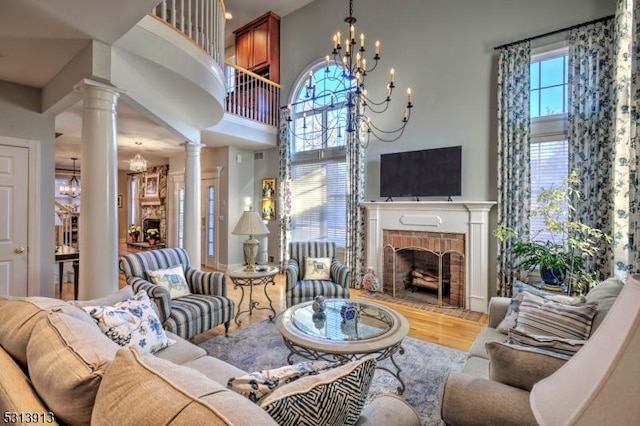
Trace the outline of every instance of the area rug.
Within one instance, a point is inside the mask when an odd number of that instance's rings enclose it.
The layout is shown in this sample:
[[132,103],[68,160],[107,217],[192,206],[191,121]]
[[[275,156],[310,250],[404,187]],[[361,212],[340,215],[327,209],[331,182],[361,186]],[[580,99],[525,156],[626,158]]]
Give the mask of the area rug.
[[483,315],[482,313],[460,308],[441,308],[435,305],[424,302],[410,296],[411,295],[401,296],[397,293],[395,297],[379,292],[372,293],[366,292],[368,293],[362,293],[361,297],[369,298],[375,300],[388,302],[423,310],[446,315],[477,322],[482,319]]
[[[440,416],[440,397],[442,384],[449,371],[460,371],[467,357],[467,353],[417,339],[406,337],[403,341],[404,355],[397,353],[394,358],[402,369],[401,376],[406,386],[403,398],[417,410],[421,418],[422,425],[443,425]],[[230,334],[228,338],[218,336],[198,344],[210,355],[225,361],[247,372],[280,367],[287,364],[286,360],[289,352],[276,328],[275,322],[265,320],[259,323]],[[370,391],[369,401],[382,394],[397,394],[398,380],[384,370],[377,369]],[[380,364],[396,371],[389,359]],[[294,363],[302,359],[294,358]]]

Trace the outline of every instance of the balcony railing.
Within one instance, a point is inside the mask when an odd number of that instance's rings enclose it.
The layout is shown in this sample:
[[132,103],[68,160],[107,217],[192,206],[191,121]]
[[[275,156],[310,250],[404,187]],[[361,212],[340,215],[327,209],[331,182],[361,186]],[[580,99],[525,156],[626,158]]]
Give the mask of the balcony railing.
[[242,68],[232,64],[225,64],[226,87],[227,89],[226,102],[226,112],[273,126],[277,126],[279,119],[280,93],[280,85]]
[[222,67],[224,62],[225,5],[223,0],[165,0],[151,10],[150,14],[159,18],[192,40],[206,52]]
[[225,103],[226,112],[272,126],[277,126],[279,119],[280,93],[280,85],[235,65],[224,63],[225,4],[223,0],[164,0],[149,13],[158,18],[181,33],[199,46],[219,64],[225,71],[226,98]]

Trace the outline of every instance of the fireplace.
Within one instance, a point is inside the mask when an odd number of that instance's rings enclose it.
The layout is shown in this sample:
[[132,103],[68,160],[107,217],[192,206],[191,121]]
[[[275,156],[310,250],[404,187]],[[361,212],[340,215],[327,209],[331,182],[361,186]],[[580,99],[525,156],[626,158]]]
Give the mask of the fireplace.
[[[383,290],[392,293],[394,288],[404,290],[404,277],[398,278],[397,267],[395,280],[387,273],[385,252],[390,251],[394,253],[396,260],[407,257],[418,258],[418,269],[427,269],[427,275],[433,274],[434,268],[419,265],[434,262],[433,258],[419,258],[427,255],[430,250],[436,258],[442,256],[443,268],[441,292],[443,304],[448,294],[450,304],[479,312],[487,312],[489,296],[489,211],[496,202],[480,201],[394,201],[392,202],[364,202],[360,204],[366,210],[366,234],[365,267],[374,267],[381,277]],[[397,242],[384,241],[384,234],[398,231],[402,231]],[[433,277],[425,279],[423,286],[433,285]],[[414,242],[410,239],[414,232],[422,234]],[[458,252],[445,256],[448,250],[454,250]]]
[[382,280],[382,286],[383,292],[391,294],[396,297],[410,292],[413,300],[417,299],[443,307],[458,307],[465,308],[465,282],[464,263],[465,238],[464,234],[456,234],[416,231],[383,230],[383,242],[384,246]]

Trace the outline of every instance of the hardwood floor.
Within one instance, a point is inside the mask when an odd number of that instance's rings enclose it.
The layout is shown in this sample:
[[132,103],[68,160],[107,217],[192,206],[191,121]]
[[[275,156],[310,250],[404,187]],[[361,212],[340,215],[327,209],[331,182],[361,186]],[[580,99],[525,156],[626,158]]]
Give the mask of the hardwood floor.
[[[438,313],[430,312],[390,302],[378,301],[378,303],[388,306],[406,317],[410,325],[409,336],[461,350],[468,351],[479,332],[486,326],[487,316],[483,315],[479,321],[472,321]],[[277,313],[283,312],[286,308],[285,295],[285,278],[283,274],[277,274],[274,285],[269,287],[267,291]],[[242,324],[238,327],[233,320],[229,330],[231,334],[240,328],[244,328],[268,318],[270,311],[266,310],[254,310],[253,315],[244,314],[240,317]],[[191,341],[197,344],[214,336],[224,334],[224,328],[220,326],[194,337]],[[228,278],[228,295],[236,304],[236,309],[240,300],[241,290],[233,288],[232,282]],[[260,302],[260,306],[266,306],[268,303],[261,288],[254,288],[254,300]],[[66,283],[63,288],[62,299],[69,299],[72,295],[72,283]],[[364,290],[351,289],[351,299],[364,299]],[[129,248],[123,243],[120,248],[120,255],[130,253],[133,249]],[[123,274],[120,274],[119,287],[126,285]],[[245,296],[242,309],[246,308],[247,300]],[[213,270],[207,268],[203,270]]]

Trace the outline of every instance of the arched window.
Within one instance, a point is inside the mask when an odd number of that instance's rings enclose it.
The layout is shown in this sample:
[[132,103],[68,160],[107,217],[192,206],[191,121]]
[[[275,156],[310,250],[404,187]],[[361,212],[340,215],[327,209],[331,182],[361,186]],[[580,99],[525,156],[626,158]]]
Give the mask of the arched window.
[[344,77],[341,67],[332,64],[328,68],[325,61],[319,61],[302,74],[299,79],[291,98],[291,144],[292,160],[291,167],[292,189],[291,228],[293,241],[314,240],[326,240],[335,242],[338,247],[345,247],[346,237],[346,164],[345,135],[348,124],[346,108],[353,81]]

